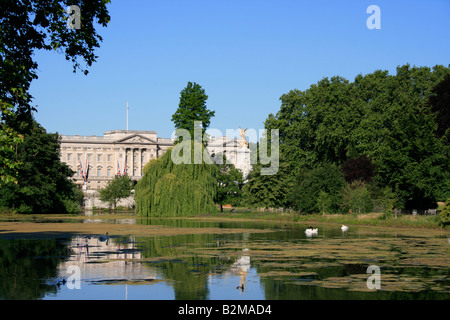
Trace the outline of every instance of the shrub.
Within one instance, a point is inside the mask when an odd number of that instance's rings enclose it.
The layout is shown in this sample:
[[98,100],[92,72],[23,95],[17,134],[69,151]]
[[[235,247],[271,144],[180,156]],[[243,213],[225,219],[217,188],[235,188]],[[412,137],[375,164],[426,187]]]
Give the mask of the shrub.
[[346,210],[350,210],[356,213],[366,213],[370,212],[373,208],[373,202],[370,194],[364,182],[360,181],[355,181],[346,185],[343,192],[343,205]]
[[328,196],[326,202],[329,211],[333,213],[338,211],[342,201],[341,189],[346,185],[342,172],[334,165],[325,163],[321,166],[304,173],[297,178],[296,184],[290,196],[290,199],[294,208],[304,213],[323,212],[323,206],[321,209],[318,204],[319,200],[323,205],[326,193]]
[[438,223],[442,226],[450,225],[450,198],[448,198],[443,209],[440,213],[440,223]]

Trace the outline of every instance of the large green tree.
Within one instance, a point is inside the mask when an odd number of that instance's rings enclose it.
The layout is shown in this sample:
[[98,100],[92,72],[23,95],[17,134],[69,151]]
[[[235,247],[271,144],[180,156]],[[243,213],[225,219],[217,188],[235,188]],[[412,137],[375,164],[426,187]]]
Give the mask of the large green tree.
[[280,137],[280,152],[293,169],[287,174],[292,177],[297,177],[306,169],[312,169],[324,163],[329,163],[340,166],[348,160],[366,155],[374,165],[374,174],[373,179],[383,186],[387,186],[395,192],[399,205],[406,208],[429,208],[436,205],[436,200],[445,200],[450,188],[448,152],[436,131],[437,127],[436,116],[428,102],[434,93],[438,97],[432,105],[438,105],[437,109],[442,109],[441,104],[436,101],[445,101],[445,97],[439,100],[439,93],[447,91],[436,87],[450,72],[449,68],[437,65],[433,68],[404,66],[398,66],[396,75],[391,75],[386,71],[379,70],[367,75],[358,75],[352,83],[338,76],[323,79],[304,91],[295,89],[281,96],[281,107],[276,115],[270,114],[265,123],[266,129],[279,129]]
[[208,110],[206,104],[207,96],[204,89],[197,83],[188,82],[187,86],[181,91],[178,109],[176,111],[171,117],[176,129],[186,129],[190,134],[191,139],[194,139],[195,122],[197,121],[201,122],[201,127],[196,128],[201,130],[201,139],[209,126],[211,119],[216,112]]
[[[215,200],[217,200],[217,166],[212,164],[208,164],[203,160],[199,163],[193,163],[195,149],[203,152],[203,146],[201,142],[188,141],[184,141],[177,145],[180,146],[193,145],[190,149],[190,162],[176,164],[172,159],[172,153],[174,148],[169,149],[160,158],[150,161],[144,168],[144,176],[138,181],[135,190],[136,213],[141,216],[190,216],[201,213],[207,213],[216,212]],[[197,144],[198,149],[194,148],[193,144]]]
[[[188,82],[187,86],[181,92],[179,106],[172,117],[176,130],[181,129],[185,132],[175,134],[179,137],[176,146],[168,150],[162,157],[147,164],[144,170],[144,175],[138,183],[135,190],[136,210],[137,214],[143,216],[184,216],[202,213],[210,213],[216,211],[217,190],[218,186],[217,176],[218,170],[205,150],[202,138],[215,112],[207,109],[206,104],[207,96],[201,86],[195,83]],[[198,139],[194,139],[197,132],[201,134]],[[201,128],[196,122],[201,122]]]
[[[38,50],[55,50],[64,54],[66,60],[72,60],[74,71],[78,69],[86,74],[88,66],[95,62],[97,57],[94,52],[102,39],[95,29],[96,24],[106,26],[110,18],[106,8],[107,0],[95,0],[89,1],[73,0],[2,0],[0,8],[0,91],[0,183],[16,180],[18,175],[17,167],[21,164],[12,160],[16,145],[21,142],[24,132],[16,131],[8,121],[12,117],[22,123],[30,119],[29,113],[35,109],[31,104],[32,100],[29,90],[31,82],[37,78],[37,72],[38,65],[34,53]],[[70,29],[66,23],[69,16],[66,10],[71,5],[76,5],[80,8],[81,14],[80,19],[81,29]],[[33,123],[29,121],[28,126],[33,127]],[[81,65],[83,60],[87,66]]]
[[[450,69],[438,66],[432,70],[426,67],[412,67],[405,65],[397,68],[397,74],[393,76],[387,76],[368,92],[371,99],[367,99],[370,108],[366,119],[362,121],[359,147],[361,151],[366,149],[368,155],[374,162],[377,174],[375,178],[381,185],[391,187],[399,200],[399,206],[410,209],[422,209],[435,208],[437,200],[444,200],[450,189],[449,159],[445,154],[445,149],[442,141],[436,137],[437,124],[436,118],[427,106],[431,93],[432,88],[450,73]],[[363,83],[363,78],[356,82]]]
[[79,198],[79,192],[76,191],[76,186],[70,179],[74,173],[66,164],[60,161],[60,138],[58,134],[47,133],[45,129],[37,123],[33,121],[33,126],[24,136],[24,140],[22,144],[18,145],[14,160],[23,163],[18,169],[18,178],[15,184],[12,182],[4,184],[0,190],[0,202],[1,206],[10,208],[15,211],[21,213],[60,213],[75,212],[80,209],[78,204]]

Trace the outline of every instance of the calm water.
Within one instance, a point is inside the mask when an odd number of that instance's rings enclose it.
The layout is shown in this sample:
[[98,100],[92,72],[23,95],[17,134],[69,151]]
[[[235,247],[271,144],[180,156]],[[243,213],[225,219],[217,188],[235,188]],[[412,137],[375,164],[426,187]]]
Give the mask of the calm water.
[[[156,299],[160,300],[189,299],[263,300],[268,299],[299,300],[308,299],[450,299],[450,244],[448,238],[441,235],[433,236],[418,232],[389,232],[381,229],[352,227],[344,234],[338,226],[319,227],[318,236],[307,237],[304,232],[306,225],[287,225],[272,223],[262,223],[202,222],[190,220],[173,220],[149,219],[143,223],[187,227],[254,228],[268,232],[259,233],[207,234],[150,237],[111,237],[105,241],[94,235],[79,235],[66,238],[26,239],[22,240],[0,238],[0,299]],[[372,274],[366,273],[370,264],[380,267],[380,289],[369,289],[366,282]],[[131,218],[116,223],[138,223]],[[93,219],[83,222],[102,223]]]

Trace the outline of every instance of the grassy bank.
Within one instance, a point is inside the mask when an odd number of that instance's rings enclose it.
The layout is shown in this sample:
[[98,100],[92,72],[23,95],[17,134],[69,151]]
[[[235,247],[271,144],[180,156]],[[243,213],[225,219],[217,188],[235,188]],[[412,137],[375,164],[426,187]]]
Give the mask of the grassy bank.
[[[223,213],[203,214],[184,219],[196,218],[207,219],[213,219],[260,220],[264,220],[283,223],[303,223],[312,225],[319,224],[342,224],[351,225],[374,226],[399,227],[406,228],[420,228],[443,229],[439,224],[439,215],[428,216],[416,215],[400,215],[396,218],[393,216],[386,217],[380,213],[358,214],[315,214],[301,215],[297,213],[277,212],[251,212],[243,209],[241,210],[237,209],[233,210],[226,208]],[[53,214],[44,215],[36,214],[0,214],[0,221],[41,222],[47,220],[54,222],[64,222],[72,219],[74,220],[90,218],[101,219],[148,219],[145,217],[141,217],[134,215],[133,211],[112,213],[99,211],[91,216],[86,216],[78,214],[69,214],[65,215]],[[448,226],[444,229],[450,230]]]
[[[224,212],[210,215],[201,215],[201,217],[216,217],[225,218],[265,220],[278,221],[285,223],[292,222],[298,222],[308,224],[329,223],[355,225],[378,226],[400,227],[421,228],[430,228],[443,229],[439,224],[440,219],[439,215],[429,215],[425,216],[421,215],[400,215],[396,218],[393,216],[386,216],[381,213],[355,214],[315,214],[301,215],[297,213],[260,212],[248,212],[244,210],[237,210],[230,212],[232,209],[224,209]],[[446,229],[450,229],[448,226]]]

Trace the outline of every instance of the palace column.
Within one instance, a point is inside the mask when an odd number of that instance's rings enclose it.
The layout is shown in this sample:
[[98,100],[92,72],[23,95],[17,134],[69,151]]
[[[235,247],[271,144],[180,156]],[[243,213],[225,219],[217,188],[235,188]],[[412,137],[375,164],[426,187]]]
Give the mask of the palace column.
[[125,148],[127,147],[123,148],[122,159],[122,164],[121,162],[122,168],[122,173],[123,175],[126,171],[126,167],[127,163],[126,164],[127,152],[127,148]]
[[127,153],[126,151],[127,157],[127,171],[128,175],[132,176],[133,172],[132,173],[133,167],[132,168],[133,163],[133,157],[132,159],[133,149],[131,148],[127,148]]
[[120,155],[119,159],[120,157],[119,165],[120,169],[120,173],[123,174],[125,154],[124,148],[120,148]]
[[138,152],[137,157],[138,157],[137,161],[138,165],[137,172],[137,176],[141,177],[142,175],[142,148],[138,148]]
[[134,146],[131,150],[131,158],[132,156],[131,165],[132,163],[131,167],[131,171],[133,178],[135,175],[135,168],[136,164],[135,161],[136,149]]
[[117,175],[118,171],[119,155],[119,150],[118,148],[114,148],[114,162],[113,166],[114,170],[115,170],[114,175]]

